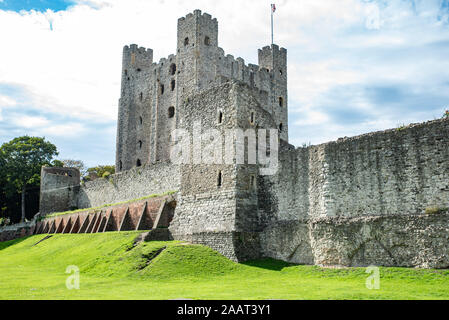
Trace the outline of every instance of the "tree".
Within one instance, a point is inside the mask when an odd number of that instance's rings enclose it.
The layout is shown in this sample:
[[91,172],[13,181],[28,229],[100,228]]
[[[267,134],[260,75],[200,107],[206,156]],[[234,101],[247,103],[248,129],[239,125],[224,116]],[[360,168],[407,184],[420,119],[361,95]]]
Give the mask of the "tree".
[[54,156],[58,155],[57,147],[43,138],[25,136],[16,138],[9,142],[3,144],[0,148],[0,157],[2,160],[2,166],[4,185],[5,194],[10,195],[17,192],[21,194],[21,222],[25,221],[25,198],[28,186],[38,186],[40,182],[40,175],[42,166],[53,166],[52,160]]
[[88,171],[86,166],[83,161],[79,160],[65,159],[66,160],[62,160],[63,166],[63,167],[70,168],[77,168],[80,172],[81,177],[84,177],[87,173]]
[[115,174],[115,166],[113,165],[108,165],[104,166],[99,166],[87,169],[87,178],[86,176],[84,180],[93,180],[97,178],[107,177],[113,174]]

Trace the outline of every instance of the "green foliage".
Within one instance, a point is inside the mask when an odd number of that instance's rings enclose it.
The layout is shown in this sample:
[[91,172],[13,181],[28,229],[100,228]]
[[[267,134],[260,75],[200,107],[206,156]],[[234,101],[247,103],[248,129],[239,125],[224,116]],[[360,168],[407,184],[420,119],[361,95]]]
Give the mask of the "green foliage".
[[[207,247],[178,242],[151,242],[134,244],[138,232],[118,232],[114,233],[67,235],[58,234],[35,245],[47,235],[40,235],[8,242],[0,243],[0,299],[125,299],[129,300],[144,299],[236,299],[240,300],[287,299],[449,299],[449,270],[425,270],[398,268],[380,268],[380,290],[367,290],[366,285],[367,275],[364,268],[325,269],[314,266],[300,266],[269,259],[240,264],[231,261]],[[80,290],[67,290],[65,284],[69,274],[65,273],[68,266],[77,266],[80,271]]]
[[9,142],[3,144],[0,148],[0,153],[3,160],[3,164],[5,179],[8,189],[7,191],[14,192],[21,192],[26,185],[38,185],[40,181],[40,175],[42,166],[52,166],[52,161],[54,156],[58,155],[56,146],[47,141],[43,138],[24,136],[16,138]]
[[111,176],[111,173],[108,171],[107,171],[103,173],[102,178],[107,179]]
[[38,201],[37,196],[40,183],[40,175],[42,166],[47,166],[51,167],[59,164],[58,161],[52,159],[58,154],[56,146],[42,138],[36,137],[23,136],[14,139],[9,142],[3,144],[0,148],[0,206],[2,216],[7,216],[16,221],[16,216],[20,206],[17,202],[21,202],[20,195],[26,192],[31,191],[33,195],[33,207],[37,207]]
[[10,225],[10,219],[3,217],[2,219],[0,216],[0,227],[6,226]]
[[443,118],[448,119],[449,119],[449,110],[446,110],[444,116],[443,114]]
[[83,181],[85,182],[94,180],[98,178],[107,178],[111,175],[115,174],[115,166],[113,165],[107,165],[105,166],[100,166],[94,167],[87,169],[86,175],[84,176]]
[[425,213],[428,215],[441,214],[447,212],[448,212],[449,208],[433,207],[428,207],[430,208],[426,208]]
[[73,168],[77,168],[80,172],[81,177],[85,177],[88,171],[88,170],[86,166],[83,161],[79,160],[66,159],[62,160],[62,166],[60,167]]

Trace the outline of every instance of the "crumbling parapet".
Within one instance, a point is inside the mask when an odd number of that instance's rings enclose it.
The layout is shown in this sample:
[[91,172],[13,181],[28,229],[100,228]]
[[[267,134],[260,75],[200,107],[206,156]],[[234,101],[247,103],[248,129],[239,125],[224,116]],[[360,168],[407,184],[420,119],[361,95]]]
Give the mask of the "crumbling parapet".
[[77,197],[80,185],[80,173],[78,169],[74,168],[53,168],[43,167],[41,171],[40,207],[40,214],[43,215],[54,212],[63,212],[77,208]]

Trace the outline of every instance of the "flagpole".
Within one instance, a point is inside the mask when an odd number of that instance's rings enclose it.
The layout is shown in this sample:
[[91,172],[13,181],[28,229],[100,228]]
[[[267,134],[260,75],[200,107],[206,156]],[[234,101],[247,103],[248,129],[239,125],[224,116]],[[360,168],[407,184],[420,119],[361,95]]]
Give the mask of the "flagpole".
[[274,33],[273,28],[274,30],[273,25],[273,9],[272,4],[270,9],[271,13],[271,43],[273,46],[274,42]]

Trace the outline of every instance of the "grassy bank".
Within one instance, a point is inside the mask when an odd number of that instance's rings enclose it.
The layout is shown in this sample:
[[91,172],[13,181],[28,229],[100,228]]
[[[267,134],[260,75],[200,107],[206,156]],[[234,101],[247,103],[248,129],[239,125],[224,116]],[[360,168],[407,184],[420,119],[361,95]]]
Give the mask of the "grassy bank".
[[[177,299],[181,298],[196,299],[449,299],[449,271],[423,270],[396,268],[380,268],[380,290],[368,290],[365,285],[367,275],[364,268],[336,269],[326,269],[310,266],[298,266],[272,260],[257,261],[238,265],[206,247],[175,242],[153,242],[134,245],[134,240],[138,233],[132,232],[117,233],[70,235],[55,235],[39,243],[47,235],[40,235],[0,244],[0,299]],[[67,290],[66,279],[71,275],[65,273],[68,266],[78,266],[80,273],[80,290]]]

